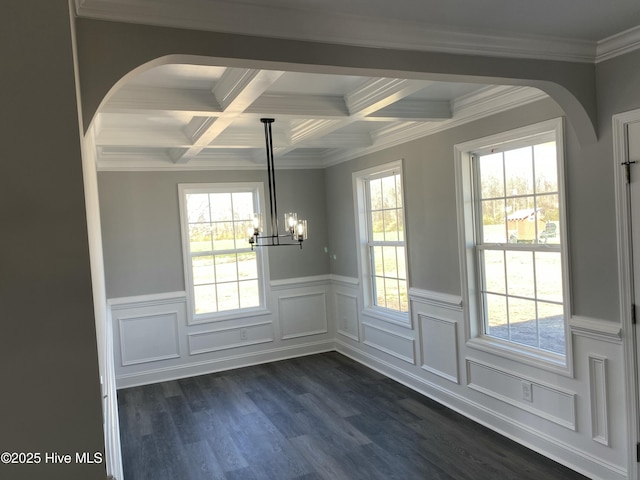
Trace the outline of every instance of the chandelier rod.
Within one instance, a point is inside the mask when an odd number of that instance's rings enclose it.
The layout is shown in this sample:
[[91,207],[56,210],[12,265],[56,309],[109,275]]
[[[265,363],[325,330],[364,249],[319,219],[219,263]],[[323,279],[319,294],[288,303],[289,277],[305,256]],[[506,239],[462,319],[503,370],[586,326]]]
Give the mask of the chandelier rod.
[[272,124],[275,120],[271,118],[262,118],[261,121],[264,125],[265,131],[265,138],[267,162],[269,196],[271,222],[271,233],[273,238],[279,238],[276,191],[275,174],[273,148]]
[[[254,213],[253,218],[253,226],[248,229],[249,236],[248,240],[252,250],[256,247],[262,247],[286,245],[299,245],[302,249],[302,243],[307,237],[307,221],[302,219],[298,219],[296,213],[289,213],[285,214],[286,233],[281,235],[279,232],[276,191],[275,166],[273,148],[273,139],[272,124],[275,120],[272,118],[260,118],[261,122],[264,124],[267,165],[271,230],[270,234],[260,235],[263,230],[262,225],[262,218],[260,213]],[[281,243],[280,237],[289,237],[297,243]]]

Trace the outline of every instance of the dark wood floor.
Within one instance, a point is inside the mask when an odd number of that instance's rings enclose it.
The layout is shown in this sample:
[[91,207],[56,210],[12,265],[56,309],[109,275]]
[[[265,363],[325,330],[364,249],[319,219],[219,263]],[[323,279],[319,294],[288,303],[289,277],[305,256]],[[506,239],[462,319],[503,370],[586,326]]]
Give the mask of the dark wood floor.
[[121,390],[118,394],[125,480],[279,479],[367,479],[515,479],[582,479],[586,478],[481,426],[405,387],[337,353],[332,352],[214,374]]

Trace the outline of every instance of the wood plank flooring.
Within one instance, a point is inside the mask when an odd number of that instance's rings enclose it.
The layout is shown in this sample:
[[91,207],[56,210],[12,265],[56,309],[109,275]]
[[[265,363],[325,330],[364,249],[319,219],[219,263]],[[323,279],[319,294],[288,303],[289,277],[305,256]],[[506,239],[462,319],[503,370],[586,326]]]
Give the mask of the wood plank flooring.
[[460,480],[507,479],[520,480],[583,479],[586,478],[473,422],[402,385],[335,352],[331,352],[186,379],[121,390],[118,394],[125,480],[214,480],[291,479],[308,480],[406,479]]

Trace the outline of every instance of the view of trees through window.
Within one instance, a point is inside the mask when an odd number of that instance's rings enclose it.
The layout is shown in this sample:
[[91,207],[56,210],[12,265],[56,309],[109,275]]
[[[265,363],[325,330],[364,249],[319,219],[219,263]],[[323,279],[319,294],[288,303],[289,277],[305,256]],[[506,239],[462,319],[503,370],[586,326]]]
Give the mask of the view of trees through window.
[[192,270],[194,314],[202,314],[226,311],[260,306],[260,296],[256,252],[251,250],[248,241],[248,230],[252,223],[252,215],[254,211],[254,193],[250,191],[235,192],[189,193],[185,194],[189,245],[188,247]]
[[367,183],[367,197],[368,241],[370,253],[371,269],[374,301],[376,306],[400,312],[408,312],[408,298],[406,268],[404,222],[401,175],[397,173],[388,173],[383,176],[368,178]]
[[555,141],[547,141],[509,150],[491,151],[473,157],[477,176],[476,182],[478,194],[476,198],[478,217],[482,219],[477,232],[477,247],[484,318],[484,333],[489,336],[564,355],[565,351],[565,329],[562,266],[558,166]]

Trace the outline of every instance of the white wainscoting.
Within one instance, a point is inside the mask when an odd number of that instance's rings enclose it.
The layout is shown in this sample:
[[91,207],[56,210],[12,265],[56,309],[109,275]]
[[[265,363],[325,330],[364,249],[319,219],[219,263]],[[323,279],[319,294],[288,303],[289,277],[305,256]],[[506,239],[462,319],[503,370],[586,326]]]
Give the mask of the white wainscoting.
[[180,350],[178,334],[178,311],[172,311],[158,314],[139,315],[128,317],[118,316],[119,325],[122,366],[151,362],[180,357]]
[[423,370],[457,384],[460,383],[459,358],[460,343],[464,341],[460,334],[465,330],[459,325],[462,321],[462,297],[413,288],[409,288],[409,293],[411,313],[418,328],[420,351],[420,365]]
[[440,376],[454,383],[459,383],[458,350],[458,345],[457,322],[451,319],[441,318],[421,314],[417,314],[420,329],[422,368],[427,371]]
[[316,335],[328,332],[327,307],[327,298],[325,290],[286,296],[282,295],[278,298],[281,339],[289,339],[303,336]]
[[126,299],[112,299],[108,301],[114,328],[116,377],[130,366],[166,361],[180,358],[183,351],[180,341],[181,325],[186,324],[186,300],[184,292],[172,292],[164,294],[130,297]]
[[268,306],[274,306],[269,313],[251,317],[220,320],[194,325],[187,324],[186,292],[176,292],[112,299],[108,303],[113,322],[115,371],[117,386],[121,388],[191,376],[333,350],[335,333],[330,297],[331,279],[327,274],[320,276],[289,279],[272,282]]
[[[575,367],[573,376],[561,375],[466,346],[465,310],[459,296],[410,288],[410,322],[405,326],[367,315],[358,279],[329,275],[272,281],[270,296],[271,314],[258,317],[187,326],[184,292],[110,300],[114,329],[114,350],[118,388],[218,371],[326,351],[336,350],[410,387],[482,424],[594,479],[619,480],[628,478],[626,445],[625,396],[611,393],[624,391],[623,352],[619,326],[614,323],[576,316],[569,321]],[[154,340],[152,336],[141,338],[140,331],[151,327],[162,341],[153,348],[136,343]],[[531,391],[531,402],[523,399],[523,384]],[[177,321],[177,344],[172,328]]]
[[[347,281],[342,277],[334,285],[335,318],[337,323],[336,350],[408,386],[482,424],[524,445],[595,479],[620,480],[627,478],[625,443],[627,426],[624,422],[624,396],[609,394],[624,389],[624,376],[611,362],[619,368],[622,357],[620,330],[616,323],[576,316],[569,321],[575,367],[573,376],[562,375],[467,346],[466,310],[460,296],[409,288],[411,328],[404,328],[367,316],[357,280]],[[417,348],[415,365],[409,359],[412,340]],[[524,399],[523,385],[531,392],[530,401]]]
[[357,342],[360,342],[359,321],[359,304],[357,294],[347,293],[340,291],[335,291],[335,316],[337,333]]
[[399,333],[387,328],[368,322],[362,322],[363,330],[364,344],[401,360],[411,364],[415,364],[415,341],[413,337],[408,335]]
[[251,345],[262,343],[272,342],[274,338],[273,331],[273,323],[269,321],[259,323],[245,324],[238,326],[231,326],[196,332],[188,333],[189,354],[194,355]]
[[589,355],[589,375],[590,397],[591,423],[593,440],[609,447],[607,395],[608,397],[607,382],[607,359],[603,357],[594,355]]
[[[541,383],[513,372],[507,371],[502,367],[491,365],[468,358],[466,362],[468,383],[469,388],[535,415],[572,430],[576,431],[576,396],[574,392],[566,391],[554,386]],[[530,392],[531,401],[523,400],[523,387],[525,383]]]

